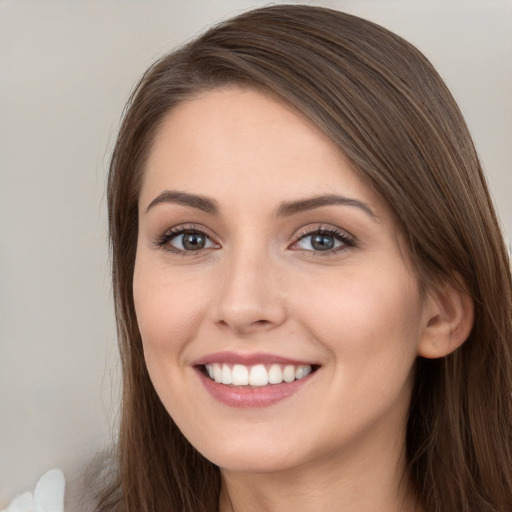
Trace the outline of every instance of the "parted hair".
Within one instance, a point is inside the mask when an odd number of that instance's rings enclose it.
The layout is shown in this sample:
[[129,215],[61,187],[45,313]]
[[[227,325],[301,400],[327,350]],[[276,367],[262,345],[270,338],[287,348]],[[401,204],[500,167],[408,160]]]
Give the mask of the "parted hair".
[[386,201],[407,244],[422,291],[446,282],[462,287],[474,299],[475,319],[471,335],[459,349],[442,359],[417,359],[407,427],[406,452],[408,478],[413,482],[418,498],[427,512],[511,512],[512,506],[512,309],[509,261],[484,175],[468,129],[452,95],[427,59],[412,45],[380,26],[352,15],[320,7],[297,5],[277,5],[250,11],[218,25],[191,42],[158,60],[143,76],[128,102],[112,157],[108,182],[108,215],[111,246],[113,286],[123,377],[122,404],[118,436],[111,477],[98,496],[98,512],[215,512],[218,508],[220,470],[196,451],[179,431],[157,396],[147,372],[134,307],[132,285],[137,240],[138,198],[146,159],[163,118],[173,107],[201,92],[228,85],[260,89],[279,98],[307,117],[339,147],[365,182]]

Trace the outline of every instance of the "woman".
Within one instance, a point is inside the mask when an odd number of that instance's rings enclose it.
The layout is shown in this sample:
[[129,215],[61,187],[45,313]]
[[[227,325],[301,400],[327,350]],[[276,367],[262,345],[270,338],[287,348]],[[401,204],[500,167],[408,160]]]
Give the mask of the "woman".
[[140,511],[365,510],[393,511],[508,511],[512,509],[511,292],[507,255],[474,147],[454,100],[430,64],[416,49],[389,31],[362,19],[327,9],[294,5],[259,8],[220,25],[150,67],[131,97],[111,162],[108,192],[114,287],[124,382],[116,478],[101,495],[98,510]]

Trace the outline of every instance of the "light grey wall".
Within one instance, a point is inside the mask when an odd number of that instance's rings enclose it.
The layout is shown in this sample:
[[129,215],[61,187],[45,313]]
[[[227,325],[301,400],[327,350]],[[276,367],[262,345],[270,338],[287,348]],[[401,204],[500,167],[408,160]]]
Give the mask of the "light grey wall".
[[[110,424],[114,421],[118,374],[107,255],[104,186],[109,154],[125,99],[141,73],[156,57],[220,19],[268,2],[244,0],[92,1],[0,0],[0,508],[17,492],[32,488],[38,476],[50,467],[61,466],[70,480],[94,451],[109,441]],[[452,89],[466,117],[485,166],[505,227],[512,233],[512,207],[509,200],[512,189],[512,4],[511,0],[328,0],[304,2],[338,8],[377,21],[413,42],[433,61]]]

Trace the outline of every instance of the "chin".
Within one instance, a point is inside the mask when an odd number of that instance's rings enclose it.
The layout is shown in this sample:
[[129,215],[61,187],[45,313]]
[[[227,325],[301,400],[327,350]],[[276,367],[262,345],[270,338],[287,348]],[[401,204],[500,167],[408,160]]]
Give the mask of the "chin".
[[231,438],[231,442],[221,443],[216,443],[213,447],[209,442],[208,446],[196,446],[202,455],[223,470],[238,472],[253,473],[269,473],[285,471],[297,466],[303,462],[304,454],[291,446],[287,447],[280,441],[269,441],[268,439],[262,442],[253,438],[246,437],[238,442]]
[[222,470],[240,473],[265,474],[283,472],[290,470],[299,465],[290,457],[285,455],[281,456],[274,454],[270,456],[259,453],[246,453],[244,454],[221,454],[214,459],[209,459],[214,463]]

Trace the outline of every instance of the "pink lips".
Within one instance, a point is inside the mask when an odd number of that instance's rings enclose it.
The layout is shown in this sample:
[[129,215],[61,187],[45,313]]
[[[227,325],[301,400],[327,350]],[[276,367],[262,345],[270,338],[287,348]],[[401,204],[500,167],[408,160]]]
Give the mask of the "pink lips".
[[255,387],[249,386],[239,386],[227,385],[216,382],[205,375],[203,369],[204,365],[213,363],[238,364],[249,366],[260,364],[268,365],[272,364],[291,365],[307,365],[311,363],[263,353],[241,354],[225,351],[208,355],[192,362],[202,383],[211,396],[221,403],[232,407],[249,408],[270,406],[295,394],[313,377],[314,372],[299,380]]
[[273,363],[286,365],[287,364],[298,365],[313,364],[313,363],[287,358],[280,356],[264,353],[240,354],[228,351],[222,351],[205,356],[192,362],[192,366],[198,366],[215,363],[240,364],[248,366],[258,364],[273,364]]

